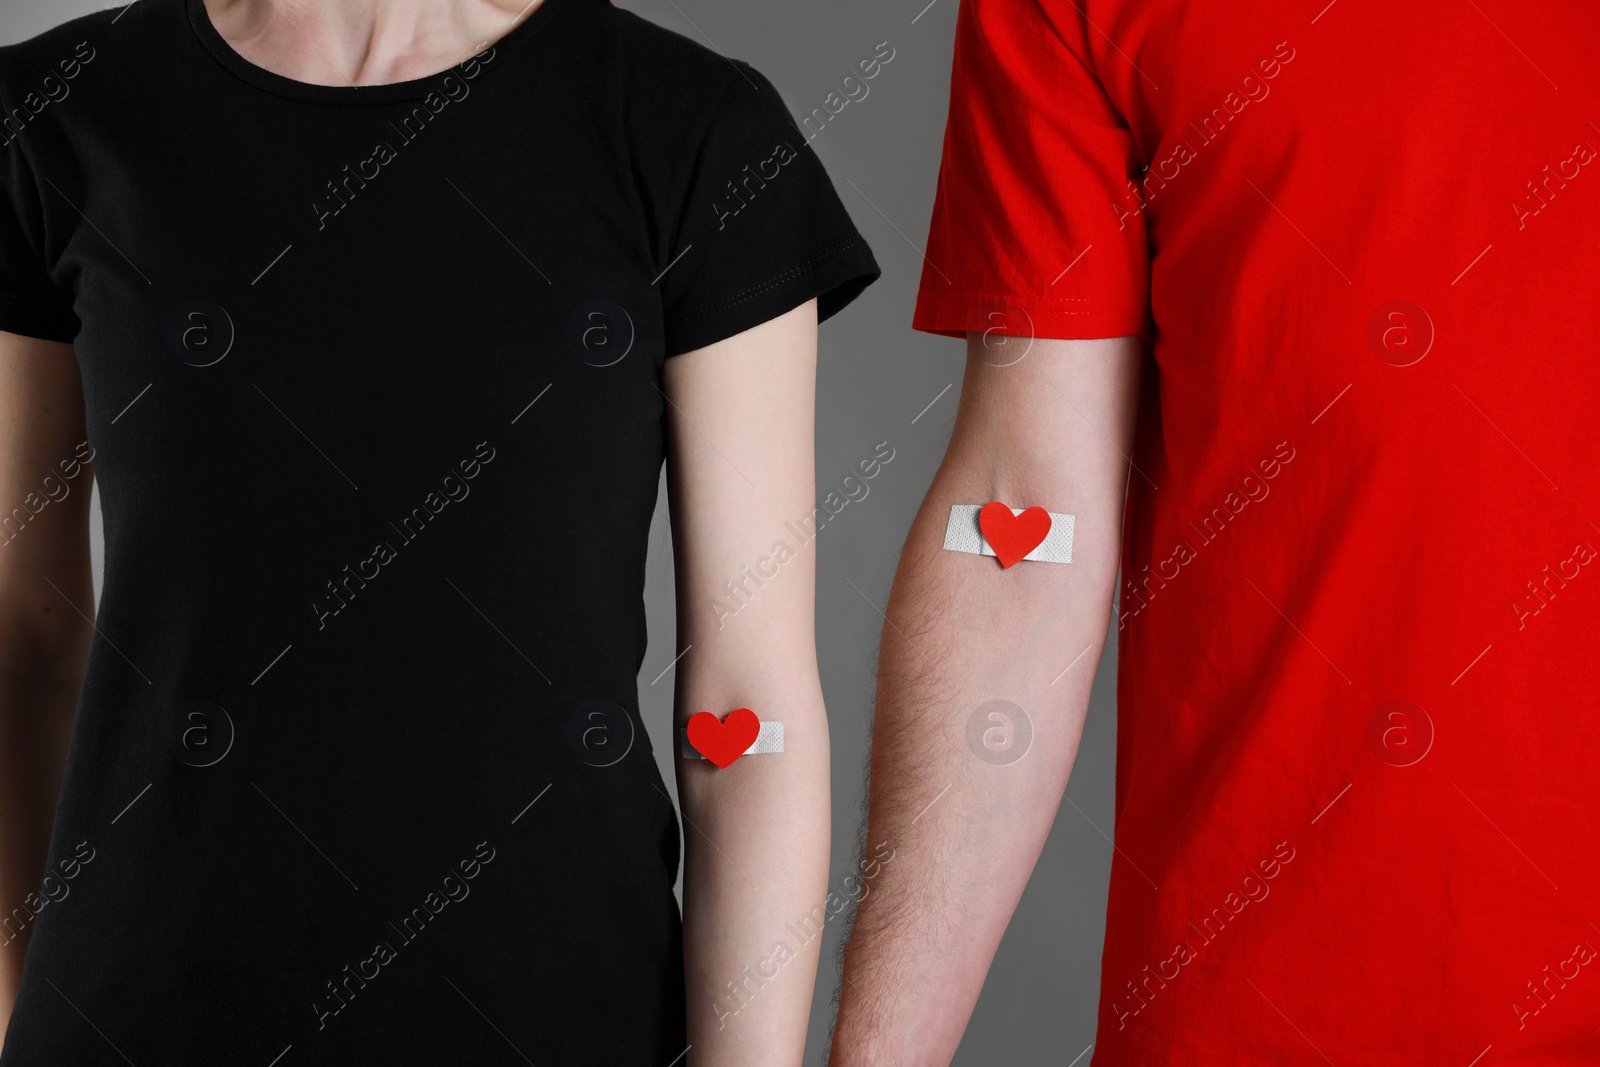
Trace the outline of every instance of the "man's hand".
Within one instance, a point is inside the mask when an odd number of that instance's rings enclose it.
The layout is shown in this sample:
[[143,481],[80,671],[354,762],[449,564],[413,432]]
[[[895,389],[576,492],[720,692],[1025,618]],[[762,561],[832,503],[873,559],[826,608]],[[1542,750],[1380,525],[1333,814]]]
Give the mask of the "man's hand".
[[[1049,831],[1076,754],[1096,664],[1106,636],[1121,547],[1121,527],[1142,350],[1138,339],[1038,340],[1018,359],[1024,340],[972,336],[957,422],[947,453],[910,532],[896,575],[882,636],[866,847],[895,849],[862,902],[847,951],[831,1062],[834,1067],[932,1067],[952,1061],[990,963]],[[994,557],[942,550],[951,505],[994,502],[1075,516],[1071,564],[1023,561],[1003,569]],[[987,750],[982,737],[1003,738],[1006,722],[983,719],[969,742],[969,727],[979,706],[998,699],[1017,706],[1031,729],[1031,744],[1023,756]]]

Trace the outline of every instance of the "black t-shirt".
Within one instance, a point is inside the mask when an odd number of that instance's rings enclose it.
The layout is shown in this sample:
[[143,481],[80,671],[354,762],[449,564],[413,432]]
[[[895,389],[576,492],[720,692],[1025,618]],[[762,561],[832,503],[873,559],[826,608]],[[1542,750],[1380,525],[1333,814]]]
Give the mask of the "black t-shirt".
[[43,889],[5,917],[3,939],[33,930],[22,988],[0,1062],[9,1067],[112,1064],[669,1064],[684,1048],[676,820],[638,717],[636,678],[646,644],[642,595],[647,537],[663,456],[663,360],[734,334],[817,297],[826,318],[876,278],[877,266],[773,87],[755,71],[595,0],[549,0],[485,54],[440,75],[388,87],[315,87],[249,65],[215,33],[199,0],[139,0],[0,51],[0,329],[75,343],[106,529],[105,585]]

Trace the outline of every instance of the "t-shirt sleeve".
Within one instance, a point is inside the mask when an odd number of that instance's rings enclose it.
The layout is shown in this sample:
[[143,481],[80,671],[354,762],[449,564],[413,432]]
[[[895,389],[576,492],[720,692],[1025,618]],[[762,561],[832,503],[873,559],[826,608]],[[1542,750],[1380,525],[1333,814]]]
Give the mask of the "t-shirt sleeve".
[[705,121],[698,144],[680,147],[680,158],[688,164],[674,230],[663,251],[662,295],[667,355],[680,354],[733,336],[817,298],[819,322],[839,312],[880,275],[879,267],[841,202],[827,174],[771,83],[747,65],[737,62],[727,75],[731,81]]
[[52,282],[46,267],[44,253],[44,228],[39,190],[20,147],[15,143],[0,151],[0,331],[70,343],[80,327],[69,297]]
[[1047,12],[1040,0],[961,0],[955,45],[950,107],[934,211],[913,323],[915,329],[952,336],[985,331],[1053,338],[1102,338],[1147,332],[1148,250],[1138,187],[1139,166],[1132,135],[1094,72],[1088,46],[1091,30],[1077,4],[1055,4]]

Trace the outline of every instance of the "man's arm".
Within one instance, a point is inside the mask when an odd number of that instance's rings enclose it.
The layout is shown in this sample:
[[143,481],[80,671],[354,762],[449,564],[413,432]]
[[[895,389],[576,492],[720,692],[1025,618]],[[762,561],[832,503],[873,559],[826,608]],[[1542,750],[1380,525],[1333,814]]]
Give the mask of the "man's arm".
[[[892,848],[859,909],[846,955],[832,1067],[931,1067],[952,1061],[994,953],[1049,832],[1076,753],[1094,672],[1105,639],[1120,556],[1120,534],[1141,353],[1138,339],[1036,341],[1025,357],[1009,365],[1021,340],[985,345],[973,334],[956,425],[947,452],[911,530],[895,578],[883,631],[872,751],[867,850]],[[996,501],[1075,516],[1071,564],[1023,561],[1003,570],[995,558],[941,549],[951,507]],[[969,723],[979,706],[996,699],[1016,704],[1031,723],[1031,747],[1010,764],[969,743]],[[994,740],[1003,738],[1004,722],[984,722]]]
[[[722,716],[742,706],[784,726],[783,752],[748,755],[722,770],[705,760],[683,760],[673,746],[685,836],[684,930],[690,1067],[788,1067],[801,1063],[821,938],[803,944],[785,928],[808,918],[826,897],[830,820],[828,732],[816,660],[814,617],[815,554],[786,531],[784,523],[808,514],[815,504],[813,429],[817,326],[814,300],[787,314],[723,342],[669,359],[664,374],[670,434],[668,477],[671,496],[679,647],[687,650],[676,670],[677,727],[702,710]],[[740,599],[730,602],[729,583],[741,589]]]
[[[22,909],[41,883],[68,740],[92,634],[93,597],[89,547],[90,470],[81,464],[85,435],[82,390],[73,349],[68,345],[0,332],[0,914]],[[14,933],[10,926],[0,931],[0,1035],[15,998],[31,926]]]

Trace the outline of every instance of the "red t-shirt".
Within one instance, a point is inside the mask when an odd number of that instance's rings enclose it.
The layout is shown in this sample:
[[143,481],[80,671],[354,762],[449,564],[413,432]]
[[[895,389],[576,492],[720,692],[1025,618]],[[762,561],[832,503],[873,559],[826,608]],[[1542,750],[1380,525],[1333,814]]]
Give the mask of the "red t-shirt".
[[[1600,294],[1600,7],[1579,3],[1333,1],[963,0],[950,119],[915,326],[948,335],[987,330],[1071,339],[1144,334],[1152,343],[1127,507],[1118,613],[1120,660],[1116,830],[1095,1065],[1568,1065],[1600,1060],[1600,752],[1595,666],[1600,660],[1600,470],[1596,470]],[[1013,501],[1070,513],[1073,500]]]

